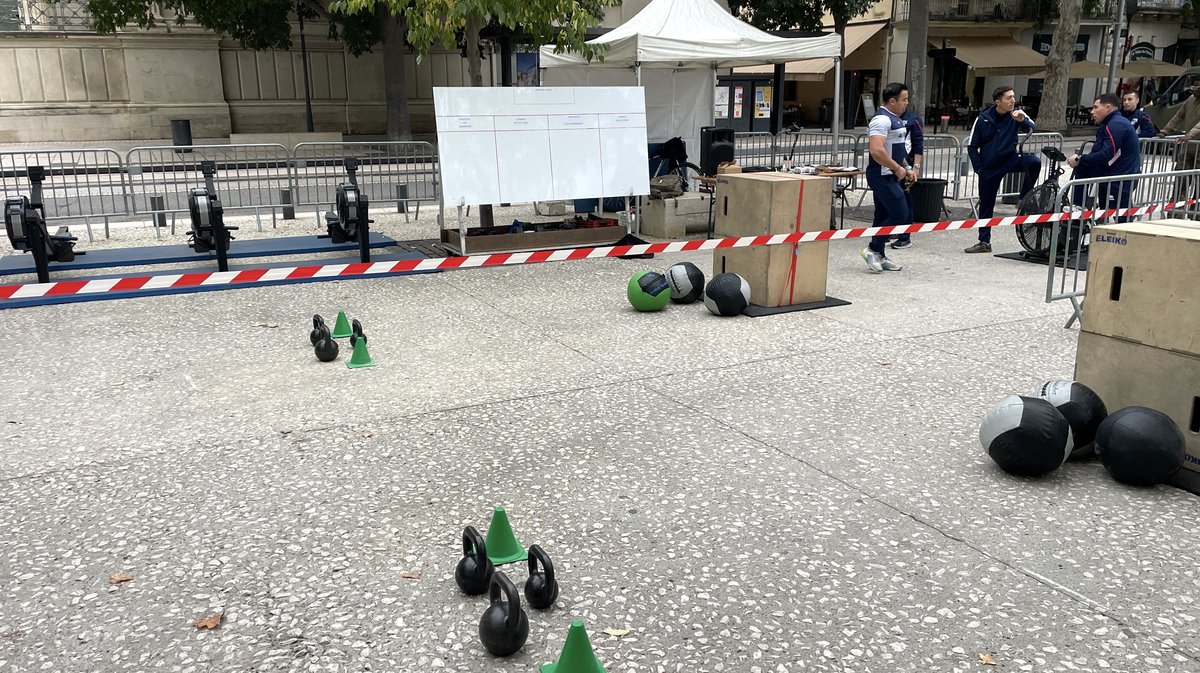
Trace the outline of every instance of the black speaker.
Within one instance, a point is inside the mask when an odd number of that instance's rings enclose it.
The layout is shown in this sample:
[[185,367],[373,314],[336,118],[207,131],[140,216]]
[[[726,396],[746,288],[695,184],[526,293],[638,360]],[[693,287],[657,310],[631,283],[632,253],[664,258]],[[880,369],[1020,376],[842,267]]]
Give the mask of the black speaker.
[[731,128],[708,126],[701,128],[701,148],[700,167],[704,175],[711,176],[715,175],[718,167],[721,163],[734,161],[735,153],[735,131]]

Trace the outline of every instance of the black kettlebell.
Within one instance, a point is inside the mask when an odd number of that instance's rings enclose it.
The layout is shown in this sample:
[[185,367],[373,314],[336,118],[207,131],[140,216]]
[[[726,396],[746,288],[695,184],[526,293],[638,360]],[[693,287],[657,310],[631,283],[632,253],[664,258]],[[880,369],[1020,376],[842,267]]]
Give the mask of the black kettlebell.
[[[551,559],[540,546],[535,544],[528,548],[528,564],[529,576],[524,587],[524,593],[528,604],[535,609],[543,610],[552,606],[558,597],[559,589]],[[544,571],[537,570],[539,562]]]
[[510,579],[501,571],[497,571],[493,574],[489,588],[490,604],[480,619],[479,633],[482,644],[492,654],[502,657],[511,655],[520,650],[526,641],[529,631],[529,624],[527,616],[521,607],[517,589]]
[[487,591],[494,572],[494,566],[487,553],[484,539],[474,527],[468,525],[462,533],[463,555],[456,568],[455,580],[460,589],[467,595],[478,595]]
[[362,339],[365,345],[367,342],[367,338],[364,334],[362,326],[358,319],[352,319],[352,333],[350,337],[350,342],[352,347],[355,346],[357,340]]
[[331,336],[328,327],[323,324],[319,327],[320,333],[320,337],[314,345],[315,354],[318,360],[322,362],[329,362],[337,358],[339,351],[339,347],[336,341]]
[[310,341],[313,346],[321,339],[321,328],[325,326],[325,322],[321,316],[318,314],[313,316],[312,323],[313,321],[313,328],[310,334]]

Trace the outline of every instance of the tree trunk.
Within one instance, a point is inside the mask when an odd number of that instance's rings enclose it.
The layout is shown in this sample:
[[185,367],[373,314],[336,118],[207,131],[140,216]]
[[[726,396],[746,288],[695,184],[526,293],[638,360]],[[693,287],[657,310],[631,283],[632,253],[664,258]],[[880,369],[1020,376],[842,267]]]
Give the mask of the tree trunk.
[[[929,15],[928,0],[909,0],[909,31],[907,45],[906,83],[910,90],[910,110],[923,118],[929,99],[927,81],[928,23]],[[931,120],[925,119],[925,125],[931,124]]]
[[468,16],[464,28],[470,85],[474,87],[483,87],[481,68],[481,59],[479,34],[482,22],[478,16]]
[[387,127],[387,139],[391,141],[402,140],[412,140],[411,119],[406,91],[406,79],[405,70],[407,22],[402,14],[390,14],[387,3],[379,3],[376,9],[377,17],[381,26],[382,50],[384,65],[384,81]]
[[[468,67],[469,82],[472,87],[483,87],[481,68],[480,40],[479,36],[482,20],[476,16],[468,16],[464,30]],[[494,226],[493,210],[491,205],[481,204],[479,208],[481,228]]]
[[1066,131],[1066,99],[1069,81],[1068,75],[1080,24],[1082,7],[1082,0],[1062,0],[1059,7],[1060,15],[1053,35],[1051,49],[1046,61],[1046,75],[1037,123],[1039,130],[1050,131]]

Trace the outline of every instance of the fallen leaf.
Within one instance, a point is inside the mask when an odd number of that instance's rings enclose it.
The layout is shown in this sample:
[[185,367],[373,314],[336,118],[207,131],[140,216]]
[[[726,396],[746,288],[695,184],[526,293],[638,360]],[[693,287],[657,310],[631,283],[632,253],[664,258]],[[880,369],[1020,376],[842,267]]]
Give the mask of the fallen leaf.
[[199,629],[215,629],[220,626],[223,618],[223,612],[214,614],[209,617],[196,621],[192,624]]
[[978,655],[981,664],[984,665],[994,666],[998,664],[992,654],[988,653],[983,653]]
[[361,437],[366,438],[368,438],[373,437],[374,433],[369,431],[368,431],[361,433]]
[[404,579],[415,580],[421,578],[421,572],[415,571],[405,571],[401,572],[399,576]]
[[291,433],[293,431],[290,429],[280,429],[279,432],[283,435],[287,435]]
[[253,327],[274,328],[278,328],[279,325],[277,323],[259,322],[257,323],[253,323]]
[[603,634],[604,633],[611,636],[618,637],[624,636],[629,634],[631,630],[627,629],[607,628],[603,630]]
[[880,361],[879,364],[881,366],[891,366],[892,363],[887,361]]
[[134,579],[133,577],[123,572],[116,573],[108,578],[108,583],[111,585],[116,585],[130,581]]

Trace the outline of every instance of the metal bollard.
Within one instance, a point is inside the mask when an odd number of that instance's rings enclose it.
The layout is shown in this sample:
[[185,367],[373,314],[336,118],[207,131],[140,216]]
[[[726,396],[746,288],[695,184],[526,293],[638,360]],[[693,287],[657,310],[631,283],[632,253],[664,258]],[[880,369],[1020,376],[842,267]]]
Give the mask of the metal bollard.
[[408,197],[408,184],[399,184],[395,186],[396,190],[397,212],[405,215],[405,221],[409,222],[408,213],[407,201]]
[[152,223],[155,226],[157,235],[159,229],[166,228],[167,224],[166,213],[165,197],[160,195],[150,196],[150,204],[153,218]]
[[283,219],[288,220],[295,219],[295,212],[292,189],[288,188],[280,191],[281,201],[283,205],[282,212]]

